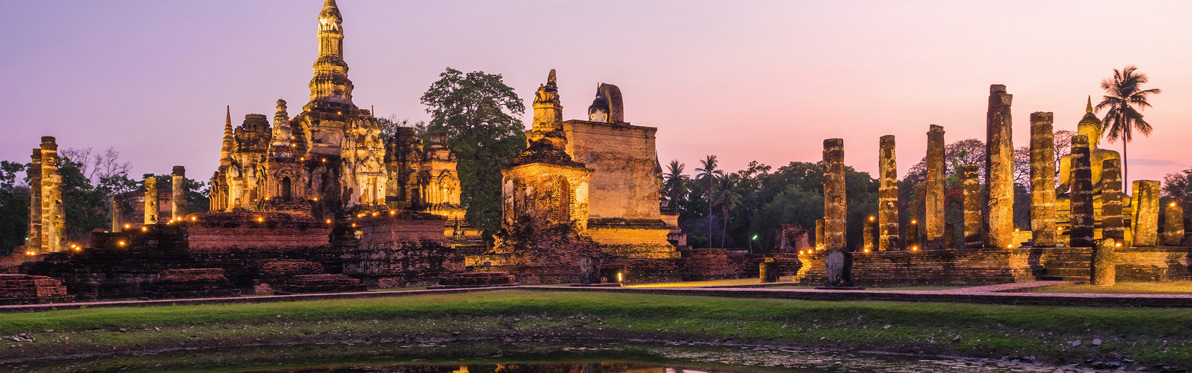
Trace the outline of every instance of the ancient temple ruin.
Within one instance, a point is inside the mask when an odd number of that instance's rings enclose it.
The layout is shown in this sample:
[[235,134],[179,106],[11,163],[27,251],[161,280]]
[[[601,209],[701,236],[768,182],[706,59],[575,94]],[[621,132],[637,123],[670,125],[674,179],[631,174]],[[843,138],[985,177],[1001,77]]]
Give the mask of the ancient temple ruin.
[[62,177],[59,172],[60,159],[57,153],[57,145],[54,137],[41,137],[40,147],[33,150],[31,158],[31,166],[28,172],[30,176],[30,206],[29,231],[24,248],[24,254],[31,255],[46,253],[60,252],[68,249],[65,227],[65,208],[62,201]]

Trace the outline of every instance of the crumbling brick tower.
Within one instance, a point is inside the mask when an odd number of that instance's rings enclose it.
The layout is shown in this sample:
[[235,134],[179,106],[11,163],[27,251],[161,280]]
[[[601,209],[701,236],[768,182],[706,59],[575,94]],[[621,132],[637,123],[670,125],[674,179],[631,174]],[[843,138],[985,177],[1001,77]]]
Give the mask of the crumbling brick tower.
[[33,150],[31,167],[28,172],[30,176],[31,203],[30,208],[30,228],[26,246],[26,253],[42,253],[62,251],[66,249],[65,224],[65,212],[62,202],[61,186],[62,180],[59,170],[59,164],[60,160],[57,154],[57,145],[54,137],[47,136],[41,138],[40,148]]

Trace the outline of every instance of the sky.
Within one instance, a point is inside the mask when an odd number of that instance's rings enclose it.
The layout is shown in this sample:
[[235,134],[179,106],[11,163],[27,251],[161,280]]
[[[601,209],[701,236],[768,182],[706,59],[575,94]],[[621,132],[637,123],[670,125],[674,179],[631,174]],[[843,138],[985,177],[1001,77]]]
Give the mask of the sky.
[[[989,84],[1005,84],[1013,97],[1014,146],[1029,146],[1029,114],[1036,111],[1054,111],[1055,129],[1075,130],[1089,96],[1100,97],[1099,82],[1126,65],[1137,65],[1163,93],[1150,98],[1154,107],[1143,112],[1155,131],[1149,138],[1138,135],[1128,148],[1129,179],[1155,179],[1192,166],[1192,57],[1192,2],[1184,1],[1005,1],[989,2],[949,1],[426,1],[338,0],[345,26],[345,55],[358,107],[375,107],[378,116],[429,120],[419,98],[446,68],[501,74],[528,104],[551,68],[557,69],[564,119],[584,119],[599,82],[617,84],[623,93],[626,120],[635,125],[657,127],[657,149],[662,164],[677,158],[692,172],[706,155],[716,154],[725,170],[739,170],[753,160],[776,167],[792,162],[821,160],[823,139],[844,138],[846,164],[876,176],[879,136],[896,135],[899,176],[925,156],[928,125],[944,125],[947,143],[972,138],[983,139]],[[226,104],[238,125],[249,112],[272,115],[277,98],[287,99],[293,116],[308,99],[316,46],[317,16],[324,0],[86,1],[0,1],[0,33],[6,37],[0,62],[0,159],[25,162],[41,136],[56,136],[61,148],[114,148],[134,166],[132,174],[169,173],[172,165],[184,165],[190,178],[205,180],[217,168]],[[1121,142],[1101,145],[1121,152]]]

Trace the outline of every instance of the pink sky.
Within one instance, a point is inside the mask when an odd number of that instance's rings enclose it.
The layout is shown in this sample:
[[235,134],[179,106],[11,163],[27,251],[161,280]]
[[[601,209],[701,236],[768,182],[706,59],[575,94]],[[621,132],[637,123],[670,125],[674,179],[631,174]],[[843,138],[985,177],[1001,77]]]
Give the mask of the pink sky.
[[[1030,112],[1054,111],[1056,129],[1074,130],[1088,95],[1100,96],[1099,82],[1127,64],[1138,65],[1164,93],[1151,98],[1154,108],[1144,112],[1156,132],[1130,143],[1130,179],[1157,179],[1192,165],[1192,110],[1188,106],[1192,84],[1192,2],[1026,1],[970,2],[948,1],[719,1],[562,1],[425,1],[339,0],[346,31],[345,54],[359,107],[375,105],[379,116],[427,120],[418,98],[446,67],[500,73],[527,100],[551,68],[557,68],[565,118],[583,118],[600,82],[617,84],[624,94],[628,122],[657,128],[660,160],[680,159],[692,171],[704,154],[718,154],[725,169],[736,170],[755,160],[778,167],[792,161],[817,161],[821,156],[823,138],[844,137],[847,164],[872,174],[876,170],[878,137],[897,135],[900,175],[924,156],[928,124],[945,126],[947,143],[972,137],[983,140],[988,85],[1003,83],[1013,95],[1014,145],[1028,146]],[[205,180],[217,166],[225,105],[231,105],[236,125],[246,113],[272,114],[275,99],[286,98],[294,115],[306,100],[316,49],[316,18],[323,0],[191,1],[45,1],[0,2],[0,32],[7,36],[0,68],[4,136],[0,136],[0,159],[26,162],[40,135],[56,135],[61,147],[117,148],[134,166],[134,173],[169,173],[171,165],[186,165],[189,177]]]

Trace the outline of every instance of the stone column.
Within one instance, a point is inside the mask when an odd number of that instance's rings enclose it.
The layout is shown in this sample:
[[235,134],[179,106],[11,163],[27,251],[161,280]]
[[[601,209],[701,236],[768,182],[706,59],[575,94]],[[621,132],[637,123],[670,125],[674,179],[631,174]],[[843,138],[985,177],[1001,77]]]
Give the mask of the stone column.
[[1033,247],[1055,247],[1057,232],[1055,205],[1056,196],[1055,177],[1055,161],[1053,124],[1053,112],[1036,112],[1031,114],[1031,140],[1030,157],[1031,191],[1031,222]]
[[877,224],[875,216],[869,216],[866,220],[863,226],[863,252],[869,253],[877,249],[876,243],[877,239]]
[[172,175],[171,184],[172,188],[171,203],[172,218],[181,220],[187,214],[188,204],[187,198],[188,192],[185,183],[185,168],[182,166],[174,166],[172,170]]
[[42,207],[41,216],[41,252],[57,252],[65,250],[65,221],[64,206],[61,199],[61,176],[59,172],[59,158],[57,154],[57,145],[54,137],[44,136],[41,140],[41,194],[40,198]]
[[1183,211],[1182,206],[1178,203],[1172,200],[1164,210],[1164,224],[1162,244],[1166,246],[1179,246],[1184,236],[1183,221]]
[[943,249],[945,246],[943,237],[945,233],[946,218],[945,213],[946,200],[945,193],[945,144],[943,127],[932,124],[927,134],[928,139],[927,146],[926,164],[925,207],[924,225],[925,235],[925,248],[933,250]]
[[1012,95],[1006,93],[1006,86],[995,84],[991,85],[987,115],[987,131],[985,172],[988,190],[984,215],[986,220],[985,229],[988,246],[1004,248],[1013,243],[1013,234],[1015,230],[1013,222],[1014,185],[1013,176],[1014,161],[1013,156],[1011,109]]
[[1091,262],[1091,275],[1090,282],[1095,285],[1102,286],[1111,286],[1115,284],[1116,278],[1114,255],[1119,242],[1111,238],[1106,238],[1097,241],[1093,249],[1093,256]]
[[158,193],[156,179],[153,175],[146,175],[143,183],[144,187],[144,225],[157,224],[159,211],[158,206]]
[[1133,182],[1134,200],[1133,239],[1134,237],[1133,247],[1152,247],[1158,244],[1157,236],[1159,207],[1160,182],[1151,180],[1141,180]]
[[879,200],[877,226],[878,224],[878,250],[882,251],[902,249],[899,230],[898,181],[895,154],[895,137],[890,135],[880,137],[879,160]]
[[820,251],[824,250],[825,246],[824,224],[824,219],[817,219],[815,222],[815,232],[814,251]]
[[963,183],[964,237],[964,248],[979,248],[984,246],[983,225],[984,227],[979,179],[979,166],[976,164],[966,164],[962,166],[961,177]]
[[32,150],[31,165],[27,173],[30,179],[30,220],[28,238],[25,244],[26,252],[41,252],[42,222],[41,184],[41,150],[38,148]]
[[824,163],[823,178],[824,200],[824,226],[825,250],[844,250],[846,247],[847,209],[843,159],[844,161],[843,139],[826,139],[824,143],[823,159]]
[[1094,212],[1089,143],[1086,135],[1076,135],[1072,137],[1071,153],[1072,170],[1071,215],[1070,247],[1089,247],[1093,246],[1094,228]]
[[121,202],[120,197],[115,195],[112,197],[111,214],[111,232],[116,233],[122,231],[122,223],[121,219],[122,215]]
[[1123,243],[1125,225],[1123,213],[1122,186],[1120,160],[1116,159],[1109,159],[1102,162],[1102,237],[1114,239],[1118,243]]

